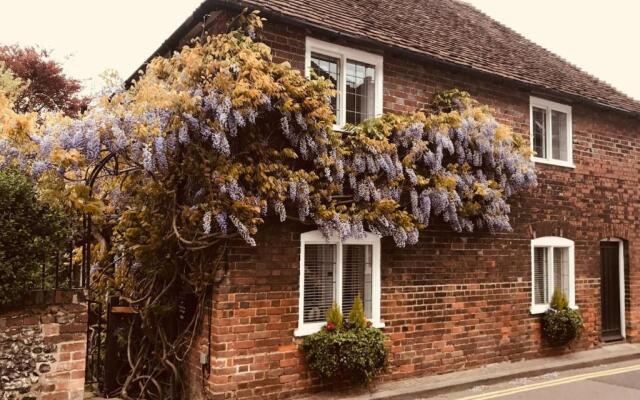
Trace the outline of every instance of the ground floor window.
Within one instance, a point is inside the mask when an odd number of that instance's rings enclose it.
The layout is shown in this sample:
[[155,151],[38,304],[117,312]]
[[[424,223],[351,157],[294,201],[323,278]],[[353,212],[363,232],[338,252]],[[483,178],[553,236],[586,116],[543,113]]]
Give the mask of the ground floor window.
[[541,237],[531,241],[532,277],[532,300],[531,313],[541,313],[547,310],[552,296],[555,291],[560,291],[565,294],[571,307],[575,307],[574,242],[568,239],[559,237]]
[[325,324],[327,312],[334,302],[339,305],[345,315],[349,313],[356,297],[360,296],[364,304],[365,316],[373,322],[375,326],[381,326],[380,319],[380,238],[368,232],[362,239],[349,239],[341,241],[338,237],[327,240],[318,230],[301,234],[300,286],[299,325],[295,333],[299,336],[316,332]]

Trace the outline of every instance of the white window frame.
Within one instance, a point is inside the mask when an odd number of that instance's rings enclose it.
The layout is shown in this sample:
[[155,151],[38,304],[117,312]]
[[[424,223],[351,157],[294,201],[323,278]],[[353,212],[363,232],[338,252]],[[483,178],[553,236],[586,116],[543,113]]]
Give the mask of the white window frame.
[[364,237],[360,239],[349,238],[341,241],[338,235],[332,235],[329,239],[325,238],[320,231],[316,230],[310,232],[302,233],[300,237],[300,268],[299,291],[299,317],[298,326],[294,333],[296,337],[308,335],[319,331],[327,322],[304,323],[304,283],[305,261],[305,245],[310,244],[335,244],[337,253],[336,256],[336,274],[335,300],[336,304],[341,308],[342,296],[342,245],[372,245],[372,316],[371,320],[374,327],[381,328],[385,326],[381,319],[380,301],[381,297],[380,254],[380,237],[371,233],[365,233]]
[[[530,310],[531,314],[538,314],[546,312],[550,307],[549,302],[542,304],[535,304],[535,248],[552,248],[557,247],[568,248],[569,287],[568,299],[570,308],[574,309],[578,308],[575,302],[575,246],[572,240],[560,237],[550,236],[538,238],[531,240],[531,306]],[[549,300],[553,294],[551,290],[555,287],[553,268],[547,271],[547,285],[550,290],[549,295]],[[549,260],[551,260],[549,264],[553,266],[553,249]]]
[[336,116],[335,130],[342,130],[346,122],[346,104],[345,100],[346,88],[346,64],[348,60],[369,64],[374,66],[375,70],[375,85],[374,116],[380,116],[383,112],[383,57],[379,55],[323,41],[310,37],[306,37],[305,70],[305,75],[308,79],[311,75],[311,53],[317,53],[339,59],[340,80],[336,89],[338,93],[336,103],[340,114]]
[[[553,165],[571,168],[576,168],[573,162],[572,115],[572,108],[567,105],[536,97],[530,96],[530,145],[532,152],[534,148],[534,138],[533,140],[534,128],[533,111],[534,107],[546,110],[546,133],[547,157],[543,157],[532,155],[532,160],[536,163],[548,164]],[[567,161],[555,159],[553,158],[552,139],[552,111],[564,112],[567,116]]]
[[625,283],[625,268],[624,261],[625,263],[624,250],[624,241],[621,239],[611,237],[613,238],[606,238],[600,241],[603,242],[617,242],[619,247],[618,253],[619,257],[619,283],[620,291],[619,289],[620,312],[621,334],[622,338],[626,338],[626,319],[625,312],[626,314],[625,303],[626,292]]

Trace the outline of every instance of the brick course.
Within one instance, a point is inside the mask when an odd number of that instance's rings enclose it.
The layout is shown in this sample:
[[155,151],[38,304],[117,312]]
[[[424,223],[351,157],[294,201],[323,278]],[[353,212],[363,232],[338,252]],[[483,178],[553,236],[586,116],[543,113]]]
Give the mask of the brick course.
[[[424,106],[438,90],[457,88],[465,90],[482,103],[489,105],[498,121],[529,137],[529,95],[534,95],[572,105],[574,169],[538,164],[539,187],[513,198],[511,217],[514,232],[491,235],[485,232],[457,234],[435,220],[416,246],[397,250],[389,240],[382,241],[382,315],[391,344],[391,369],[381,380],[442,373],[504,361],[513,361],[600,346],[600,240],[614,236],[626,240],[626,334],[629,341],[640,341],[640,269],[637,260],[640,249],[638,225],[640,188],[640,121],[632,116],[526,90],[504,80],[492,80],[448,67],[388,53],[384,55],[384,111],[409,112]],[[314,228],[275,223],[262,228],[255,249],[238,242],[231,248],[229,274],[213,295],[210,375],[203,377],[198,361],[198,351],[208,352],[208,318],[204,319],[200,339],[189,360],[190,398],[226,399],[231,398],[264,399],[291,397],[323,388],[305,367],[293,333],[298,321],[299,234]],[[585,321],[585,330],[579,341],[563,351],[545,348],[540,336],[539,317],[528,313],[531,300],[530,239],[551,234],[575,240],[576,300]],[[267,22],[264,38],[278,61],[289,61],[296,69],[304,66],[304,37],[310,33],[296,27]],[[362,49],[359,45],[341,41],[337,43]],[[311,35],[335,43],[336,39]]]

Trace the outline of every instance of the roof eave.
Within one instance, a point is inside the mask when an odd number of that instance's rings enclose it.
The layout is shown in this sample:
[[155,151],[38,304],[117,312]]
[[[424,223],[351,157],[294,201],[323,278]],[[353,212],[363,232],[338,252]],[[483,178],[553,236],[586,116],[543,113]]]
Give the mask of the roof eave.
[[520,86],[524,89],[540,91],[597,107],[630,115],[640,118],[640,112],[617,107],[599,102],[591,98],[533,84],[488,71],[481,70],[472,66],[444,60],[435,56],[382,42],[364,37],[333,30],[318,24],[286,15],[263,7],[252,5],[245,5],[242,0],[205,0],[196,9],[162,44],[155,52],[151,54],[143,64],[124,82],[128,87],[138,75],[153,58],[176,49],[183,38],[210,12],[216,7],[222,7],[236,11],[240,11],[247,7],[260,11],[262,15],[296,26],[320,32],[327,35],[346,39],[369,46],[403,55],[409,54],[420,59],[441,65],[454,68],[477,75],[496,79]]

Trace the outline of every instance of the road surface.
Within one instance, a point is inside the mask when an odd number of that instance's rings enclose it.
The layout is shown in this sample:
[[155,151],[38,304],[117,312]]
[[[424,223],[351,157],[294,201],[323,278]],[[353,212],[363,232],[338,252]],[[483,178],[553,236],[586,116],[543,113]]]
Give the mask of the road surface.
[[445,394],[429,398],[429,400],[487,400],[491,399],[512,400],[640,400],[640,364],[638,360],[577,370],[550,373],[536,378],[523,378],[504,383],[494,385],[477,387],[465,391]]

